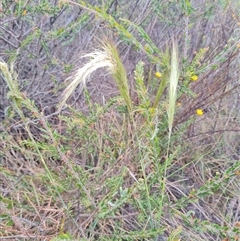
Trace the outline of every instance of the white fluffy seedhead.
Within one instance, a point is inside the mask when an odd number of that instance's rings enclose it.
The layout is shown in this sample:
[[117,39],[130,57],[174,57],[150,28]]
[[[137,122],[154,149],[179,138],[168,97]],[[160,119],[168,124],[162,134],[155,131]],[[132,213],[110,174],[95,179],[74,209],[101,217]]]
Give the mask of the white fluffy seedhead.
[[119,89],[119,91],[126,103],[129,111],[131,112],[132,107],[131,104],[131,99],[129,93],[129,89],[127,81],[127,77],[125,69],[121,61],[116,48],[111,42],[106,41],[101,43],[101,49],[98,49],[91,53],[85,55],[81,58],[90,58],[90,61],[76,71],[75,75],[71,78],[72,80],[68,87],[64,91],[60,102],[58,107],[60,111],[70,96],[74,91],[79,84],[79,92],[81,93],[89,80],[91,74],[95,71],[100,68],[107,68],[107,70],[113,77]]
[[106,52],[100,50],[96,50],[95,52],[88,54],[85,55],[81,58],[90,58],[90,61],[82,67],[77,70],[74,76],[71,77],[72,81],[64,91],[62,95],[62,98],[60,103],[59,104],[59,109],[62,109],[66,102],[70,96],[79,85],[79,93],[83,93],[82,92],[90,78],[91,74],[98,69],[101,68],[107,67],[108,69],[112,69],[113,65]]

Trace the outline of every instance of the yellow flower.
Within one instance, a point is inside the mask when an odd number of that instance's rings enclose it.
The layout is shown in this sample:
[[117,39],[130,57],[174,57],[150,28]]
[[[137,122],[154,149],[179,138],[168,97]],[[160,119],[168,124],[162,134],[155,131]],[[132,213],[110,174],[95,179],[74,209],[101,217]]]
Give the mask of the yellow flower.
[[177,107],[181,107],[182,103],[181,105],[181,102],[177,102]]
[[235,173],[235,175],[240,176],[240,170],[236,170]]
[[161,78],[162,74],[159,72],[155,72],[155,76],[158,78]]
[[148,52],[149,50],[149,46],[147,44],[144,46],[144,50]]
[[25,9],[22,14],[24,17],[27,13],[26,9]]
[[149,112],[152,116],[153,115],[156,113],[156,108],[149,108]]
[[204,113],[202,109],[198,109],[197,108],[196,113],[198,116],[202,116]]
[[198,80],[198,76],[197,75],[193,75],[189,78],[193,81],[197,81]]

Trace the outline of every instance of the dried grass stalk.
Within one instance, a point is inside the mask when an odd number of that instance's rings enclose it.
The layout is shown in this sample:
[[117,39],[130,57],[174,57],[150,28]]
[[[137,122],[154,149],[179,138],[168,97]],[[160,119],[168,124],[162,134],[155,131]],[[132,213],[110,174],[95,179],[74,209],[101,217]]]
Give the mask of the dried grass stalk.
[[177,46],[174,39],[173,40],[172,44],[173,44],[172,48],[171,67],[170,77],[169,96],[168,115],[169,136],[169,140],[171,136],[173,123],[175,110],[177,93],[177,88],[179,76],[179,72],[178,55],[178,51]]

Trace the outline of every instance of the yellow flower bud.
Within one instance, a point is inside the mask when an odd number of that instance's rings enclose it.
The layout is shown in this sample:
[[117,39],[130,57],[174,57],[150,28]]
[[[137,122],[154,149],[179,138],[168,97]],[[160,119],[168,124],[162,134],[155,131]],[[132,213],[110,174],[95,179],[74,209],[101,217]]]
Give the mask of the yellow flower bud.
[[159,72],[155,72],[155,76],[158,78],[161,78],[162,74]]
[[204,113],[202,109],[198,109],[197,108],[196,113],[198,116],[202,116]]
[[182,103],[181,105],[181,102],[177,102],[177,107],[181,107]]
[[156,113],[156,108],[149,108],[149,112],[152,116],[153,115]]
[[144,50],[148,52],[149,51],[149,47],[146,43],[146,45],[144,45]]
[[197,81],[198,80],[198,76],[196,75],[192,75],[190,79],[193,81]]

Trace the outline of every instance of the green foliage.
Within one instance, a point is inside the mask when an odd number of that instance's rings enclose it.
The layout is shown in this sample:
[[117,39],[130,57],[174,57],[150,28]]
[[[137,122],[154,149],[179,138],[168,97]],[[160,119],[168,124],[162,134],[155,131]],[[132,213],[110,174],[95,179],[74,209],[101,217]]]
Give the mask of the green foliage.
[[[7,106],[4,110],[5,115],[0,124],[0,170],[1,174],[0,201],[1,238],[28,237],[56,240],[214,240],[236,240],[239,234],[238,212],[234,213],[239,195],[239,174],[237,122],[239,116],[230,94],[235,98],[239,86],[234,79],[238,74],[238,42],[235,29],[240,15],[235,12],[231,1],[203,2],[201,6],[195,1],[185,0],[164,2],[153,0],[142,6],[120,1],[101,1],[94,5],[89,1],[63,1],[55,5],[48,1],[41,1],[38,5],[30,1],[2,2],[1,16],[18,18],[11,27],[6,20],[0,30],[8,34],[9,39],[1,38],[6,43],[4,53],[8,61],[0,61],[1,76],[6,88]],[[119,92],[96,99],[92,93],[98,92],[99,86],[95,85],[93,72],[103,88],[110,82],[101,76],[103,67],[113,80]],[[23,65],[29,59],[42,68],[22,82]],[[213,16],[231,24],[219,35],[219,28],[210,31],[206,26],[212,26]],[[57,112],[45,113],[49,103],[44,94],[49,91],[55,107],[59,107]],[[14,26],[23,24],[24,31],[11,43]],[[72,58],[66,58],[71,46],[82,54],[71,52]],[[62,97],[57,106],[53,92]],[[47,79],[46,88],[41,90],[41,81]],[[201,107],[203,116],[196,116],[195,111]],[[94,49],[90,51],[81,47],[91,45]],[[54,24],[65,13],[67,17]],[[62,73],[67,74],[65,86]],[[91,38],[97,34],[97,41]],[[229,105],[234,107],[228,112]],[[232,13],[235,17],[229,20]],[[92,84],[94,91],[89,90]],[[217,39],[217,35],[225,38]],[[151,74],[155,70],[155,77]]]
[[150,100],[148,95],[148,91],[147,88],[144,83],[144,64],[143,62],[139,62],[136,66],[136,69],[134,73],[136,75],[134,76],[136,83],[136,87],[138,96],[140,100],[140,106],[144,108],[142,109],[148,109],[150,106]]

